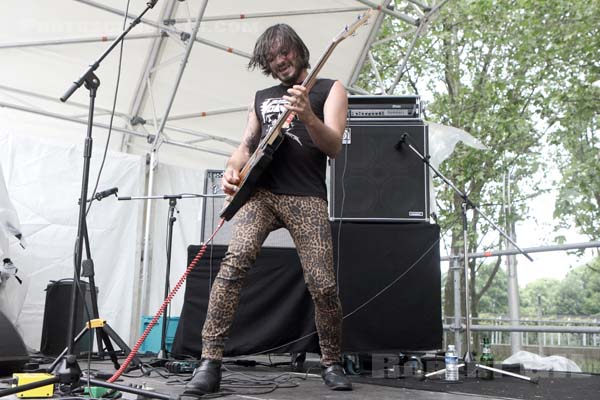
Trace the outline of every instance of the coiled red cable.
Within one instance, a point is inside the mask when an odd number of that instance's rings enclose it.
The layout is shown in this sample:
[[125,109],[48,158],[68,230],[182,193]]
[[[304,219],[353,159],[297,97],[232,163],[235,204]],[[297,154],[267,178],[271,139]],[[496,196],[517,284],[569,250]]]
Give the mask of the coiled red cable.
[[197,264],[206,251],[208,244],[213,240],[217,233],[224,224],[225,220],[221,219],[211,237],[205,242],[187,268],[176,284],[170,292],[165,300],[160,307],[158,311],[150,322],[145,330],[134,346],[129,354],[123,363],[113,376],[106,381],[113,384],[125,371],[137,353],[142,344],[177,292],[183,284],[189,274]]

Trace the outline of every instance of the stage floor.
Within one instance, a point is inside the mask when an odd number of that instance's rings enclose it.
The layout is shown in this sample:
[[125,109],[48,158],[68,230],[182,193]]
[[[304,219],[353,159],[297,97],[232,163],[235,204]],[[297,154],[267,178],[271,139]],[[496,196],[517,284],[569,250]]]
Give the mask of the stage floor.
[[[259,357],[228,359],[224,366],[221,396],[212,394],[209,398],[284,400],[309,399],[389,399],[434,400],[507,399],[535,399],[540,400],[561,399],[588,400],[600,398],[600,376],[584,374],[553,374],[524,371],[529,376],[538,376],[540,380],[538,385],[512,378],[499,377],[491,381],[482,381],[475,377],[462,378],[459,383],[447,384],[439,378],[433,377],[425,381],[412,376],[397,378],[376,378],[370,372],[351,377],[355,389],[350,392],[334,392],[325,387],[320,376],[320,369],[317,362],[309,357],[302,372],[293,372],[289,363],[289,356]],[[177,398],[183,393],[185,383],[192,374],[173,374],[164,369],[150,367],[151,359],[143,358],[144,362],[148,363],[144,375],[139,369],[130,372],[116,383],[121,385],[138,387],[143,386],[150,390]],[[89,365],[90,373],[100,379],[106,379],[115,372],[111,362],[106,361],[92,361]],[[136,395],[123,392],[122,398],[132,400],[146,400]],[[88,365],[86,360],[79,360],[79,366],[87,371]],[[257,364],[252,366],[239,365],[240,363]],[[15,395],[5,397],[15,399]],[[55,392],[55,398],[61,398]]]

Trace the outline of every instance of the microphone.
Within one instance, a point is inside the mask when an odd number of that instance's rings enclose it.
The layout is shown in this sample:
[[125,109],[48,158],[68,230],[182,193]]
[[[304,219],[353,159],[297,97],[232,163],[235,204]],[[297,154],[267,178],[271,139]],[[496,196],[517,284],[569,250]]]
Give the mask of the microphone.
[[394,147],[397,151],[401,151],[402,149],[402,145],[405,143],[408,136],[408,134],[406,133],[402,133],[399,140],[394,146]]
[[99,201],[103,199],[104,198],[117,193],[119,188],[115,187],[104,191],[98,192],[95,194],[94,198]]

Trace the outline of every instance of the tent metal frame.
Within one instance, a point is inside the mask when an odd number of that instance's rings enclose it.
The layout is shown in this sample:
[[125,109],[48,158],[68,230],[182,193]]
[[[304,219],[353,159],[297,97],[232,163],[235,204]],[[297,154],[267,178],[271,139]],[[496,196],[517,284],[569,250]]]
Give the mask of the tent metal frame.
[[[365,65],[369,66],[382,94],[391,93],[395,91],[405,72],[417,40],[423,36],[441,8],[449,0],[405,0],[406,8],[411,10],[417,17],[392,9],[393,0],[383,0],[380,4],[367,0],[356,0],[361,6],[299,10],[284,12],[264,12],[213,16],[207,17],[203,15],[207,0],[198,15],[185,18],[174,17],[179,6],[186,3],[175,0],[165,1],[157,21],[144,18],[141,23],[157,29],[156,33],[129,34],[127,40],[152,39],[128,112],[115,111],[115,115],[123,121],[126,127],[112,126],[113,130],[123,134],[120,149],[126,153],[139,146],[148,152],[150,161],[146,166],[146,192],[151,195],[154,185],[155,169],[158,164],[158,150],[164,144],[227,157],[230,153],[214,146],[197,144],[207,142],[214,142],[236,147],[240,142],[223,136],[175,126],[169,122],[222,114],[235,114],[247,110],[247,105],[202,111],[176,115],[169,115],[193,45],[199,43],[244,58],[249,58],[250,54],[230,46],[197,36],[200,23],[237,20],[357,12],[370,8],[380,11],[372,21],[373,27],[345,86],[351,94],[373,94],[357,85],[358,78]],[[132,312],[133,319],[147,311],[147,303],[150,277],[153,207],[150,201],[144,210],[143,233],[143,261],[136,271],[136,286],[133,291],[137,294]],[[153,77],[155,72],[175,62],[181,63],[165,109],[160,113],[152,106],[152,123],[148,124],[140,114],[146,102],[154,100]],[[391,83],[383,81],[376,54],[377,46],[413,36],[398,66],[395,77]],[[0,49],[12,49],[102,42],[113,40],[117,35],[6,43],[0,43]],[[0,101],[0,106],[37,115],[85,125],[84,114],[70,115],[61,114],[26,105],[24,99],[18,99],[21,104]],[[376,39],[386,18],[394,18],[408,25],[406,31],[383,39]],[[591,242],[526,248],[527,253],[600,247],[600,242]],[[59,102],[53,97],[7,86],[0,85],[0,91],[32,97],[51,102]],[[184,49],[181,54],[168,60],[159,60],[169,40],[176,43]],[[93,0],[74,0],[80,3],[117,15],[126,16],[125,12]],[[516,254],[513,249],[467,254],[468,257],[489,257]],[[191,138],[183,141],[170,139],[169,132],[183,133]],[[130,341],[134,341],[140,320],[134,319]],[[136,144],[130,140],[135,137],[143,138],[152,147]],[[458,303],[455,307],[456,317],[460,320],[463,314]],[[110,114],[112,110],[96,107],[100,115]],[[526,328],[515,325],[501,329],[517,331]],[[94,127],[108,129],[108,124],[95,121]],[[70,102],[70,106],[77,108],[88,108],[85,104]],[[484,330],[490,327],[474,325],[473,330]],[[452,261],[459,256],[443,257],[442,261]],[[448,328],[462,331],[461,327],[455,325]],[[136,15],[128,12],[127,18],[134,19]],[[180,24],[187,24],[186,29],[176,28]],[[455,285],[455,292],[461,289]],[[537,328],[527,326],[528,330]]]
[[[370,8],[379,11],[367,41],[356,63],[346,87],[350,93],[372,94],[355,85],[364,64],[368,59],[376,76],[381,76],[371,49],[377,44],[376,39],[384,18],[395,18],[414,27],[410,31],[416,37],[425,31],[427,23],[445,0],[435,7],[416,0],[408,0],[419,19],[397,11],[390,7],[392,0],[385,0],[380,4],[366,0],[355,0],[362,6],[293,11],[284,13],[272,12],[204,17],[207,0],[197,16],[185,18],[173,18],[181,2],[175,0],[165,1],[157,23],[144,17],[140,23],[156,28],[157,32],[130,35],[130,39],[152,39],[136,88],[127,113],[116,111],[115,115],[125,121],[126,128],[113,126],[113,130],[124,134],[120,145],[121,151],[129,152],[134,145],[130,140],[134,137],[143,137],[152,146],[148,152],[150,161],[146,166],[146,194],[151,195],[154,187],[155,169],[158,164],[158,150],[164,144],[186,148],[227,157],[231,152],[207,146],[201,146],[196,143],[210,141],[235,146],[240,142],[218,135],[209,134],[195,130],[172,126],[168,122],[219,114],[238,113],[247,110],[247,105],[170,116],[170,112],[193,45],[198,43],[218,49],[239,57],[250,58],[250,54],[232,47],[198,36],[198,29],[202,22],[281,17],[333,13],[355,12]],[[150,107],[153,111],[152,128],[147,132],[146,120],[139,115],[147,100],[153,104],[153,73],[168,64],[160,58],[169,39],[184,47],[183,53],[167,62],[180,61],[180,67],[169,96],[169,100],[160,118],[155,107]],[[147,303],[150,277],[153,208],[151,201],[146,204],[144,223],[143,258],[141,268],[135,272],[142,282],[140,287],[134,288],[138,296],[132,311],[133,318],[147,311]],[[63,45],[100,42],[109,40],[112,36],[88,37],[0,44],[0,49]],[[0,106],[70,122],[84,124],[83,115],[70,116],[0,101]],[[92,0],[74,0],[91,7],[132,19],[137,16]],[[39,98],[45,100],[56,101],[47,96],[0,85],[0,90]],[[183,142],[169,138],[169,131],[190,135],[191,139]],[[412,48],[406,52],[399,75],[408,61]],[[140,320],[134,320],[131,338],[133,341]],[[174,27],[182,23],[189,24],[190,32]],[[95,127],[109,129],[107,124],[94,122]],[[112,110],[97,108],[104,115]],[[381,81],[382,92],[391,92],[395,86],[385,91]],[[85,105],[69,103],[77,108]]]

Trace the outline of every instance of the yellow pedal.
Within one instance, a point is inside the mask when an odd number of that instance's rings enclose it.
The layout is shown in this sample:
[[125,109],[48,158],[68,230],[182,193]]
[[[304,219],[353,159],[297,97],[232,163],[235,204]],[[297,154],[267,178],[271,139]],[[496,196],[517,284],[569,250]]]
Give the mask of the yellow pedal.
[[[14,373],[12,377],[16,379],[16,385],[12,385],[17,387],[32,383],[38,382],[47,379],[54,377],[52,374],[44,373]],[[17,397],[22,398],[35,398],[52,397],[54,389],[54,384],[49,384],[38,388],[32,389],[22,392],[16,394]]]
[[94,319],[87,322],[86,325],[88,329],[102,328],[103,327],[106,325],[106,320],[102,319]]

